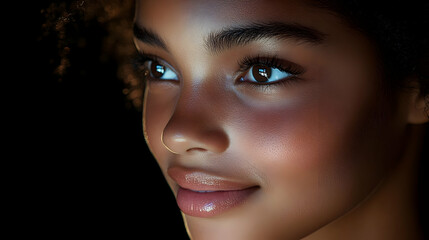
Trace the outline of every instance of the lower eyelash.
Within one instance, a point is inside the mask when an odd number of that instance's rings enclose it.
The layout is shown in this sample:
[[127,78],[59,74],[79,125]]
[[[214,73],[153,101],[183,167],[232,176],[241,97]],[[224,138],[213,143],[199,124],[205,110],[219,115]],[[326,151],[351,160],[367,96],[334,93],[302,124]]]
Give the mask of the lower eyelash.
[[275,88],[282,87],[290,86],[300,81],[301,79],[297,77],[293,76],[286,79],[271,83],[266,84],[262,83],[258,84],[247,84],[251,87],[259,91],[266,92],[268,92]]

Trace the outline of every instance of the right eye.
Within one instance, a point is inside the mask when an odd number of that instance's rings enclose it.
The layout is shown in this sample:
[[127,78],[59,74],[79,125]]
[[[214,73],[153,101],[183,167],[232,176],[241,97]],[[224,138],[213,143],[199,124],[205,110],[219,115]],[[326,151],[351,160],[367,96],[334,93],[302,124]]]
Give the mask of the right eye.
[[177,75],[173,70],[168,67],[164,65],[163,65],[157,61],[153,60],[148,60],[144,62],[144,68],[148,70],[150,77],[156,80],[178,80],[178,76]]

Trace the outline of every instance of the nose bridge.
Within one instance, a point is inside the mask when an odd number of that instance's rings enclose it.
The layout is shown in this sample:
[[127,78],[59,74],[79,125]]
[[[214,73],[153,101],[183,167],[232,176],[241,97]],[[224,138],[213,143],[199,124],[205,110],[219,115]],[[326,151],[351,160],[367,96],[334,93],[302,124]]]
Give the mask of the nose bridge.
[[203,93],[205,92],[204,85],[201,83],[197,83],[199,84],[189,85],[184,84],[180,95],[178,99],[176,107],[175,112],[179,113],[194,112],[203,112],[205,103],[209,102],[209,100],[207,96],[208,95]]
[[200,83],[193,85],[183,85],[181,93],[178,99],[174,110],[162,134],[162,140],[165,147],[170,151],[177,154],[182,154],[197,151],[206,151],[218,153],[225,151],[229,144],[228,137],[225,132],[220,121],[222,113],[216,110],[218,103],[214,97],[216,89]]
[[190,91],[184,91],[180,96],[177,101],[175,108],[170,119],[167,124],[166,129],[172,129],[176,135],[180,133],[185,132],[190,128],[197,128],[201,131],[210,127],[208,121],[209,117],[207,116],[208,112],[204,108],[205,104],[207,107],[207,102],[201,95],[198,91],[192,90]]
[[175,108],[170,121],[185,121],[190,123],[197,124],[197,123],[201,124],[205,122],[209,119],[210,111],[209,106],[213,106],[214,102],[212,100],[210,96],[212,94],[208,90],[208,86],[201,83],[189,84],[183,83],[181,91],[178,97]]

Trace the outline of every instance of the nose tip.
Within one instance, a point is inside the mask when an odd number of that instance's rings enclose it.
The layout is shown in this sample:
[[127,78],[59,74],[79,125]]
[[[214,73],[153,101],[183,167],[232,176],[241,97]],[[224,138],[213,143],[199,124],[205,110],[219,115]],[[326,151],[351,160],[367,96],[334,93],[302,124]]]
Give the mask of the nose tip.
[[229,144],[229,140],[226,134],[220,129],[216,130],[199,130],[197,125],[190,126],[187,128],[174,129],[171,125],[165,128],[162,137],[162,142],[166,149],[175,154],[184,154],[196,152],[203,152],[222,153],[228,148]]

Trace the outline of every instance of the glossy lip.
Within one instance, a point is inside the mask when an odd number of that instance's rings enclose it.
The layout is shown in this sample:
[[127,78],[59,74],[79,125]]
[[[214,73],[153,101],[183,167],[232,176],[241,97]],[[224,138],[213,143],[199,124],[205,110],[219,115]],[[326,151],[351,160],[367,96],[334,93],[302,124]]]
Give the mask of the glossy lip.
[[220,214],[245,202],[259,187],[256,185],[227,179],[223,177],[207,173],[207,172],[177,167],[174,167],[167,170],[168,175],[179,185],[177,192],[177,203],[182,212],[188,215],[198,217],[212,217]]

